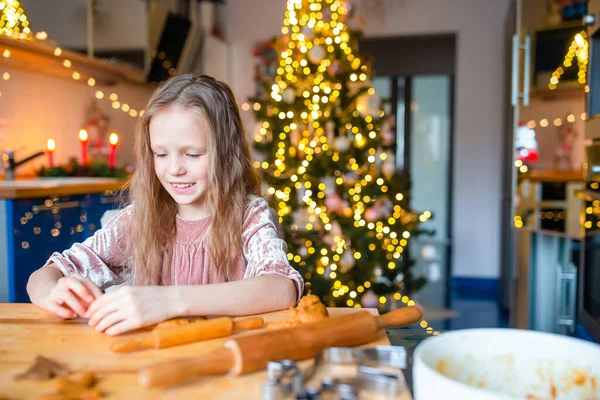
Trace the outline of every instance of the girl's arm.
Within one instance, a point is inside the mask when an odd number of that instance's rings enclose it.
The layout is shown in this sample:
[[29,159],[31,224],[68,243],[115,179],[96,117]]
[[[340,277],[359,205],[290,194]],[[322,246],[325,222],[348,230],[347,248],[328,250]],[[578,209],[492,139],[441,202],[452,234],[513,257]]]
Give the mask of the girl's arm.
[[91,302],[102,294],[100,289],[111,285],[121,280],[118,274],[125,264],[125,260],[122,243],[124,236],[124,228],[130,219],[130,208],[126,208],[111,220],[108,224],[82,243],[76,243],[69,249],[61,253],[54,252],[45,265],[30,276],[27,287],[31,302],[63,318],[73,318],[78,314],[82,316]]
[[27,291],[32,303],[52,313],[61,318],[72,318],[85,315],[88,307],[94,300],[102,295],[100,289],[92,282],[82,276],[76,275],[65,278],[56,265],[52,264],[48,264],[35,272],[31,275],[27,285]]
[[176,315],[184,316],[203,315],[250,315],[286,309],[295,304],[297,295],[295,282],[285,277],[277,275],[264,275],[237,281],[200,286],[185,286],[169,287],[173,292],[174,303],[173,308]]
[[232,282],[193,286],[125,286],[100,297],[90,305],[85,317],[89,318],[89,324],[98,332],[104,332],[110,335],[116,335],[179,316],[246,315],[268,312],[287,308],[296,303],[297,293],[295,282],[285,277],[276,275],[265,275]]

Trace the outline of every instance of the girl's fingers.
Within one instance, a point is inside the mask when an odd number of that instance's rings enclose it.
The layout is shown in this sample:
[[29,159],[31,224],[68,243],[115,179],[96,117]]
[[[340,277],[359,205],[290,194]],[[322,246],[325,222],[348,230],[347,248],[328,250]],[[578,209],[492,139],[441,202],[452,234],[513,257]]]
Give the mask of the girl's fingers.
[[137,326],[130,320],[132,319],[126,319],[122,321],[117,323],[110,327],[111,328],[106,329],[104,333],[111,336],[117,335],[139,328],[139,326]]
[[48,311],[59,317],[65,319],[69,319],[74,318],[78,315],[74,311],[70,309],[51,301],[46,304],[47,308]]
[[80,275],[74,275],[74,276],[78,281],[82,282],[85,286],[90,292],[93,297],[92,301],[102,296],[103,294],[99,287],[90,280]]
[[102,332],[116,324],[121,322],[125,320],[125,318],[122,313],[118,311],[113,311],[115,312],[110,313],[98,321],[95,327],[95,332]]
[[86,305],[88,305],[96,299],[88,287],[84,282],[78,279],[69,279],[67,285],[67,289],[75,293],[79,298],[87,303]]
[[73,292],[67,290],[61,294],[59,298],[64,303],[79,315],[83,317],[85,315],[87,306],[85,308],[82,304],[81,300],[73,294]]
[[89,325],[95,327],[98,323],[98,322],[108,315],[118,310],[119,306],[119,302],[114,300],[112,301],[105,301],[108,296],[104,296],[96,301],[88,308],[87,316],[89,319]]

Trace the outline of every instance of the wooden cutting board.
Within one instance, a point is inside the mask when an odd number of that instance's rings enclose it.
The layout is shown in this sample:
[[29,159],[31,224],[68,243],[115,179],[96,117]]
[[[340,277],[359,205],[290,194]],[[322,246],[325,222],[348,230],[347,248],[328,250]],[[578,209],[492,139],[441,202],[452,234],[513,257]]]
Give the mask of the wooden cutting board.
[[[88,371],[99,373],[100,382],[97,387],[108,395],[103,398],[112,399],[153,398],[186,399],[197,397],[215,399],[262,399],[262,385],[267,379],[266,371],[262,371],[235,378],[226,376],[202,377],[182,385],[166,389],[145,389],[138,385],[136,372],[139,368],[168,360],[209,351],[220,347],[228,338],[223,338],[163,349],[153,349],[132,353],[114,353],[110,351],[111,337],[93,331],[84,320],[59,321],[32,304],[11,304],[1,303],[0,308],[0,398],[34,399],[38,395],[52,392],[52,384],[48,381],[14,381],[13,376],[26,370],[38,354],[62,363],[75,372]],[[266,324],[286,317],[290,311],[286,310],[262,315]],[[328,308],[331,317],[358,311],[352,308]],[[390,344],[384,331],[380,331],[377,340],[364,347]],[[308,367],[312,361],[308,360],[301,363],[302,367]],[[377,309],[368,309],[372,314],[377,315]],[[256,331],[240,332],[239,335],[250,334]]]

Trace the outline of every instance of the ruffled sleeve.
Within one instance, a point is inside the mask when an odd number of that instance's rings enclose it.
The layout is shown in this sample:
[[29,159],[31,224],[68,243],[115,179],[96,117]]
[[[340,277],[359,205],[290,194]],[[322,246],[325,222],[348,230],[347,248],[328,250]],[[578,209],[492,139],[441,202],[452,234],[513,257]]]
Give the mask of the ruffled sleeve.
[[246,260],[246,267],[244,278],[273,274],[283,276],[295,282],[297,294],[297,300],[302,296],[304,283],[302,277],[289,263],[287,257],[287,244],[278,235],[276,226],[274,222],[267,202],[259,197],[253,197],[250,201],[245,212],[242,236],[244,256]]
[[60,253],[54,252],[44,266],[53,263],[58,267],[64,276],[79,274],[88,278],[103,290],[113,285],[122,283],[124,279],[123,275],[126,271],[127,258],[125,250],[125,243],[127,228],[131,221],[132,206],[128,206],[112,218],[105,226],[83,242],[74,244],[71,248]]

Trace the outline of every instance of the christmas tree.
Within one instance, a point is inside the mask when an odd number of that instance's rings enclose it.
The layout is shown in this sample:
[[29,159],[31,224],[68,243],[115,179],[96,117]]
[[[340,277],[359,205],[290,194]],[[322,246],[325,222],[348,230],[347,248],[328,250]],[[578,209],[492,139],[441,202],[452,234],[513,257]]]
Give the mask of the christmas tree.
[[263,171],[271,205],[277,212],[282,231],[288,245],[288,257],[291,263],[304,277],[310,290],[329,305],[360,307],[389,304],[390,298],[412,304],[406,295],[415,292],[425,283],[424,279],[413,276],[412,266],[405,254],[409,238],[417,231],[419,223],[431,217],[430,213],[418,214],[410,210],[407,179],[396,172],[394,156],[395,137],[394,126],[381,108],[381,103],[370,83],[370,69],[366,58],[356,52],[357,34],[347,27],[348,12],[344,2],[332,0],[289,0],[281,36],[260,52],[273,54],[274,65],[267,60],[257,68],[258,92],[252,100],[257,121],[255,148],[263,159],[255,165]]
[[31,31],[29,26],[29,22],[19,1],[15,0],[0,0],[0,28],[3,34],[13,35],[21,33],[30,35]]

